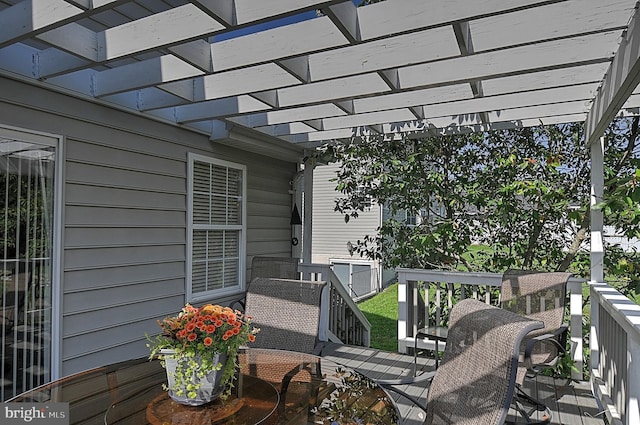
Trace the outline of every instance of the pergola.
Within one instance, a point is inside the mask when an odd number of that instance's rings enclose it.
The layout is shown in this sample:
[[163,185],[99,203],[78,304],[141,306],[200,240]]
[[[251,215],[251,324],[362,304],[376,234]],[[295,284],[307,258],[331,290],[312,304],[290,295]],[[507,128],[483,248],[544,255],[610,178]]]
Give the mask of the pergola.
[[640,29],[635,15],[636,0],[472,0],[388,0],[361,7],[345,0],[0,0],[0,73],[27,80],[200,131],[217,140],[233,139],[234,131],[258,137],[255,149],[274,149],[283,142],[309,148],[324,141],[378,133],[479,131],[499,128],[586,120],[588,144],[598,139],[615,113],[640,107],[638,92]]
[[[570,122],[585,122],[585,133],[592,160],[592,205],[603,195],[603,132],[615,116],[640,112],[640,19],[637,0],[385,0],[357,8],[355,0],[0,0],[0,76],[45,88],[208,135],[212,141],[299,162],[309,150],[325,142],[380,134],[390,137],[432,135]],[[591,211],[591,282],[603,282],[602,213],[595,209]],[[636,364],[630,378],[636,409],[640,369]],[[310,260],[310,241],[305,239],[304,254]],[[311,179],[305,179],[305,191],[312,191]],[[592,351],[598,350],[598,341],[591,338]],[[305,220],[305,234],[310,234],[310,221]]]
[[[0,74],[204,133],[216,141],[275,156],[296,155],[326,141],[369,135],[435,134],[582,121],[593,162],[593,203],[602,193],[602,144],[597,142],[615,114],[635,113],[640,105],[640,27],[636,0],[387,0],[357,8],[352,0],[0,0]],[[592,280],[602,281],[601,213],[592,212]]]

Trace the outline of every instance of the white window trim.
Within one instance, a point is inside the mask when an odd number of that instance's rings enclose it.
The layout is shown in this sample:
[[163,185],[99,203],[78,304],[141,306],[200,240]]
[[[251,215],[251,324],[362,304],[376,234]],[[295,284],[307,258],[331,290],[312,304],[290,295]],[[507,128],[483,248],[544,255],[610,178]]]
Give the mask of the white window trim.
[[[244,165],[193,153],[188,153],[188,166],[187,207],[187,226],[186,267],[185,302],[202,302],[237,294],[241,293],[245,290],[246,250],[247,212],[247,167]],[[243,176],[242,181],[242,224],[239,226],[235,226],[241,233],[239,243],[240,244],[238,280],[238,286],[218,289],[196,294],[192,294],[192,266],[193,244],[193,232],[194,228],[193,217],[193,174],[195,161],[205,162],[225,167],[234,168],[242,171]]]

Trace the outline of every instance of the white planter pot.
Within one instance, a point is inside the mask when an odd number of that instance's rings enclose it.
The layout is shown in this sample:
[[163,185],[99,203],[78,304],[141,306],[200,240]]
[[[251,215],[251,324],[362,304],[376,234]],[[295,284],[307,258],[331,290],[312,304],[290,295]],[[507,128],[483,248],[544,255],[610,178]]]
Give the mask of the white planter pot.
[[[201,382],[195,398],[188,397],[186,388],[181,388],[184,390],[182,396],[176,394],[176,390],[180,389],[176,388],[175,375],[175,371],[181,361],[180,357],[175,355],[174,350],[161,350],[160,354],[164,356],[165,366],[167,374],[168,386],[168,396],[178,403],[186,405],[195,406],[206,404],[218,398],[224,389],[221,384],[223,369],[210,372],[205,378],[201,380],[194,376],[192,378],[193,383]],[[216,363],[220,363],[224,366],[228,356],[225,354],[216,353],[214,360]]]

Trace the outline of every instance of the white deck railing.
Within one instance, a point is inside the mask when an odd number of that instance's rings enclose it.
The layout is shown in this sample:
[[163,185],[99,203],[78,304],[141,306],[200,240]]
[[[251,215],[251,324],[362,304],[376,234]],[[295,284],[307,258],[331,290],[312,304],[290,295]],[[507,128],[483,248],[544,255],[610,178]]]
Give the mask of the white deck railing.
[[[609,423],[619,425],[640,425],[640,307],[606,283],[589,282],[591,307],[590,354],[591,380],[593,391],[604,407]],[[436,304],[442,302],[450,307],[456,300],[455,295],[460,293],[477,298],[482,294],[485,302],[496,305],[498,301],[492,294],[491,289],[501,287],[502,273],[472,273],[414,269],[398,269],[398,314],[398,346],[400,352],[406,352],[407,347],[413,347],[415,334],[420,320],[426,316],[425,309],[436,308],[436,320],[440,320],[438,307],[425,305],[418,291],[418,282],[422,282],[428,290],[435,291],[433,298]],[[572,371],[572,379],[583,380],[583,349],[582,284],[586,280],[573,278],[567,283],[570,294],[570,316],[571,354],[576,370]],[[435,349],[433,341],[418,340],[418,348]],[[467,290],[459,291],[463,285]]]
[[370,343],[371,325],[364,315],[359,309],[347,290],[334,273],[329,264],[299,264],[298,269],[302,274],[302,279],[320,281],[326,281],[328,285],[323,295],[321,311],[320,340],[369,347]]
[[[501,287],[502,279],[502,273],[459,272],[419,269],[407,269],[399,268],[398,273],[398,351],[405,354],[408,347],[414,348],[415,338],[420,321],[424,320],[424,326],[436,324],[440,324],[440,304],[444,304],[449,308],[457,301],[456,297],[481,299],[488,304],[498,305],[499,301],[493,290]],[[572,372],[572,378],[582,380],[583,363],[582,346],[582,283],[584,279],[571,278],[568,283],[567,288],[570,293],[570,314],[571,354],[576,370]],[[425,339],[417,340],[417,347],[424,349],[435,349],[435,342]],[[426,291],[431,291],[435,292],[431,298],[427,292],[425,298],[420,297],[418,283],[423,282]],[[436,323],[430,323],[428,312],[435,309]],[[434,305],[425,305],[424,300],[434,299]]]
[[605,411],[610,424],[640,425],[640,307],[606,283],[590,283],[591,321],[590,347],[591,351],[591,381],[594,393],[606,408]]

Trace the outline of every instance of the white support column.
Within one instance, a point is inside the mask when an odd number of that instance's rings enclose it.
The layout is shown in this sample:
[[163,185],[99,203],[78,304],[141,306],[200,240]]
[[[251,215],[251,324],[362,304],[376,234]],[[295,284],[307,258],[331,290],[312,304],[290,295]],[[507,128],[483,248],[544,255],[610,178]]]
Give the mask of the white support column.
[[[599,142],[591,144],[590,148],[591,160],[591,191],[590,204],[591,208],[590,213],[591,221],[590,244],[590,265],[591,275],[590,284],[602,283],[604,280],[603,261],[604,257],[603,236],[603,212],[593,207],[603,199],[604,181],[604,138],[600,137]],[[594,304],[594,299],[592,295],[591,298],[590,351],[590,365],[592,370],[597,370],[599,366],[599,361],[600,353],[598,332],[599,320],[598,303]]]
[[304,201],[303,224],[303,241],[302,256],[304,264],[312,264],[312,221],[313,199],[313,173],[316,163],[315,159],[311,158],[307,158],[304,164]]
[[604,256],[603,239],[603,214],[601,210],[593,208],[595,205],[603,200],[604,180],[604,138],[600,137],[599,143],[593,143],[591,146],[591,196],[590,200],[591,212],[590,252],[591,270],[591,281],[596,282],[603,282],[604,277],[603,270],[603,260]]
[[407,347],[406,341],[407,333],[408,309],[408,302],[409,285],[405,276],[402,272],[398,272],[398,320],[397,324],[398,340],[398,353],[406,353]]
[[584,379],[583,372],[584,366],[582,328],[582,282],[570,281],[567,286],[570,292],[570,324],[571,346],[571,358],[573,359],[575,369],[570,370],[573,379],[581,381]]

